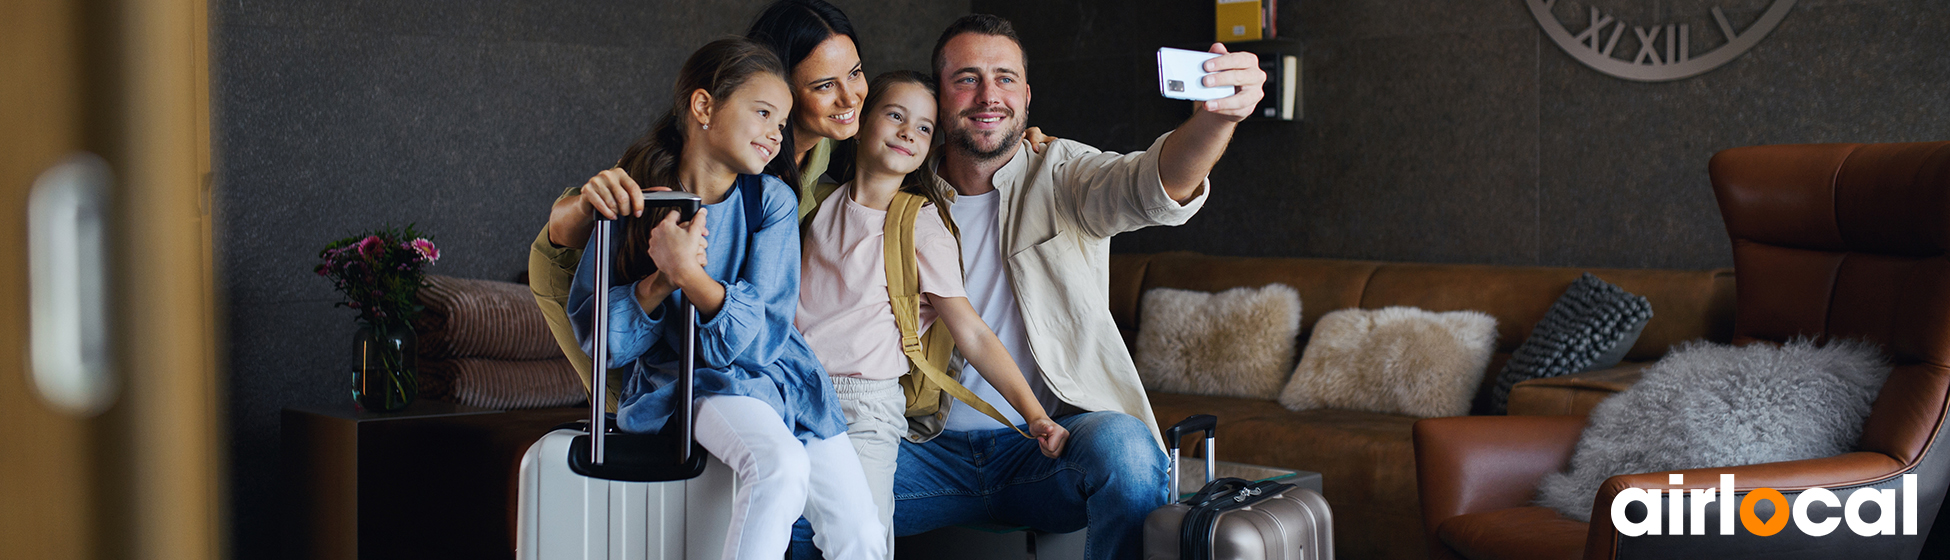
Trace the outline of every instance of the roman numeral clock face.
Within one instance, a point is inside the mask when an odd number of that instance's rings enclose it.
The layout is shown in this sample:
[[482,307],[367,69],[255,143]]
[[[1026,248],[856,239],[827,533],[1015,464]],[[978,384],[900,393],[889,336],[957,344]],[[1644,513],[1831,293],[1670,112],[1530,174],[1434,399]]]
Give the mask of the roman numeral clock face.
[[[1646,82],[1657,82],[1683,79],[1707,72],[1725,64],[1753,47],[1780,24],[1796,0],[1775,0],[1754,22],[1737,31],[1719,6],[1713,7],[1710,12],[1725,42],[1703,53],[1694,53],[1692,29],[1686,24],[1650,22],[1646,25],[1631,24],[1595,6],[1590,7],[1588,21],[1570,21],[1570,25],[1583,24],[1578,32],[1573,32],[1551,12],[1557,0],[1525,0],[1544,32],[1566,53],[1591,68],[1621,79]],[[1637,48],[1618,49],[1629,28]]]

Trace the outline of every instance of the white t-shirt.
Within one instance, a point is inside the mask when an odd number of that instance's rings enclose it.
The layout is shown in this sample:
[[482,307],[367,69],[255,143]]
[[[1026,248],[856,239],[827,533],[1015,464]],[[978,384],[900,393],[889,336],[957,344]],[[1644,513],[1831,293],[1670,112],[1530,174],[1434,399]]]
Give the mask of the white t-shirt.
[[[1000,193],[993,190],[985,194],[958,196],[950,210],[961,233],[961,253],[969,302],[1000,340],[1022,372],[1036,398],[1046,411],[1055,411],[1058,401],[1044,383],[1036,361],[1031,353],[1023,318],[1002,256],[998,227]],[[980,374],[972,365],[964,365],[959,379],[962,384],[1018,425],[1025,420]],[[975,408],[957,403],[951,407],[945,426],[945,430],[968,431],[1006,428]]]

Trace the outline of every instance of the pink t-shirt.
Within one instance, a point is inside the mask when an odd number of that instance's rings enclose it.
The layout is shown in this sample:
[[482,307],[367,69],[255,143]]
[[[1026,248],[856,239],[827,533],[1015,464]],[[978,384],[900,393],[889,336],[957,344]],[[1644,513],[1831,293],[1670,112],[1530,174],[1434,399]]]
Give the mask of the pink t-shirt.
[[[888,297],[884,257],[884,227],[887,213],[855,203],[850,197],[851,183],[832,192],[802,236],[801,292],[795,322],[829,375],[878,380],[894,379],[910,371]],[[914,235],[921,293],[944,297],[965,297],[958,244],[932,205],[918,211]],[[924,296],[920,305],[920,332],[925,332],[937,315]]]

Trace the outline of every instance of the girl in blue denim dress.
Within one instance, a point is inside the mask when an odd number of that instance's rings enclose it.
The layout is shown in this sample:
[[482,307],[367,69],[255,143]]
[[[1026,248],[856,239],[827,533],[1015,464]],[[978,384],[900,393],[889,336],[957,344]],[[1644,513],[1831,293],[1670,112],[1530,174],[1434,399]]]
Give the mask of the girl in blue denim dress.
[[[693,414],[697,442],[740,475],[724,557],[776,559],[785,555],[792,522],[804,513],[817,533],[816,543],[837,558],[882,558],[886,556],[885,531],[871,498],[839,404],[825,371],[793,324],[799,290],[798,197],[787,184],[759,173],[779,150],[792,101],[781,62],[768,49],[740,38],[711,42],[690,57],[680,71],[672,109],[649,134],[628,150],[619,166],[642,184],[676,185],[707,203],[690,223],[679,223],[676,214],[642,216],[625,224],[617,265],[624,280],[611,287],[609,309],[592,308],[596,251],[587,251],[577,270],[568,305],[578,339],[587,351],[595,312],[608,314],[610,362],[602,367],[631,369],[617,409],[617,426],[629,432],[659,432],[675,414]],[[679,297],[696,305],[699,321],[695,404],[679,402],[675,383],[684,325],[678,311]],[[760,211],[744,212],[745,198],[756,193]]]

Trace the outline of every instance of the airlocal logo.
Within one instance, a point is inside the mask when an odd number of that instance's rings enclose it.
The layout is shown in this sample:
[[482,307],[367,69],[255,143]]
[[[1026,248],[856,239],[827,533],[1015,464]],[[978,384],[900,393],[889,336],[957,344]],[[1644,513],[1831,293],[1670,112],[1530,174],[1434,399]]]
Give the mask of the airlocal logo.
[[[1864,488],[1855,490],[1844,503],[1829,489],[1815,487],[1803,491],[1791,505],[1782,493],[1772,488],[1760,488],[1750,491],[1737,507],[1719,507],[1719,535],[1733,535],[1736,509],[1742,526],[1751,534],[1763,537],[1775,535],[1785,528],[1790,518],[1801,533],[1818,537],[1831,533],[1844,521],[1855,534],[1863,536],[1896,535],[1897,490]],[[1730,504],[1734,498],[1734,474],[1721,474],[1719,488],[1689,489],[1670,489],[1662,493],[1669,496],[1669,515],[1661,515],[1661,491],[1656,489],[1629,488],[1621,491],[1612,502],[1611,519],[1614,528],[1624,536],[1661,535],[1662,526],[1669,535],[1705,535],[1707,519],[1705,505],[1715,502]],[[1901,519],[1903,535],[1917,535],[1915,474],[1904,474],[1901,485]],[[1809,510],[1815,503],[1842,509],[1840,519],[1831,513],[1819,521],[1812,519]],[[1627,518],[1627,507],[1634,503],[1643,504],[1647,513],[1642,521],[1633,522]],[[1867,503],[1876,503],[1878,510],[1876,521],[1863,521],[1862,508]],[[1773,503],[1773,514],[1763,522],[1755,508],[1762,501]],[[1670,474],[1669,485],[1684,484],[1683,474]],[[1691,496],[1689,513],[1685,506],[1688,492]]]
[[1589,24],[1574,36],[1551,11],[1557,0],[1525,0],[1544,32],[1565,52],[1591,68],[1618,78],[1647,82],[1678,80],[1707,72],[1727,63],[1755,46],[1783,20],[1797,0],[1774,0],[1770,7],[1745,29],[1737,32],[1720,7],[1711,8],[1711,13],[1725,42],[1715,49],[1695,57],[1692,52],[1693,33],[1690,25],[1667,23],[1631,27],[1638,46],[1629,59],[1614,58],[1613,53],[1626,31],[1627,23],[1590,6]]

